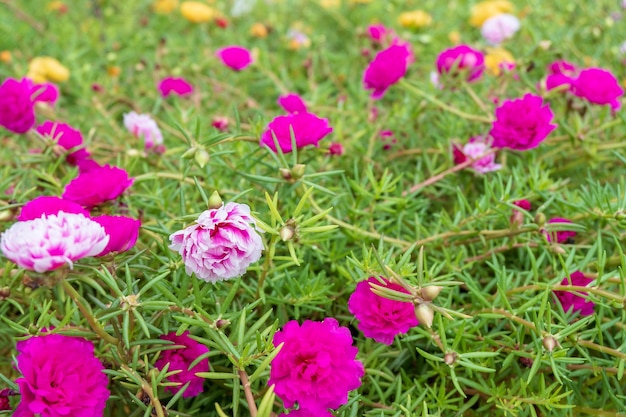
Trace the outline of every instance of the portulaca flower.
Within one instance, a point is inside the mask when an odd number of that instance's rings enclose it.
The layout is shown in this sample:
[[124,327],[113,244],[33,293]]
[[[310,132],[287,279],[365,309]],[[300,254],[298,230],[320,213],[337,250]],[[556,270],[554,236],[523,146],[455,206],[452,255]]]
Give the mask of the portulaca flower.
[[124,125],[129,132],[136,137],[144,140],[144,145],[146,150],[158,147],[158,146],[163,144],[163,139],[162,134],[156,122],[148,114],[139,114],[133,111],[129,113],[124,114]]
[[197,277],[208,282],[214,282],[231,279],[243,275],[250,264],[259,260],[263,249],[262,239],[255,229],[255,222],[250,213],[250,208],[246,205],[231,202],[217,209],[212,209],[205,211],[200,215],[195,224],[174,233],[170,237],[171,243],[170,248],[180,253],[189,275],[195,273]]
[[82,214],[59,212],[57,214],[47,215],[31,220],[17,222],[2,234],[0,241],[0,248],[5,256],[22,268],[39,272],[44,272],[56,269],[66,264],[73,268],[73,262],[85,257],[97,255],[103,251],[107,245],[109,237],[101,225]]
[[498,45],[507,39],[511,38],[520,28],[521,26],[519,19],[513,15],[509,14],[499,14],[486,20],[481,28],[481,34],[486,41],[492,45]]

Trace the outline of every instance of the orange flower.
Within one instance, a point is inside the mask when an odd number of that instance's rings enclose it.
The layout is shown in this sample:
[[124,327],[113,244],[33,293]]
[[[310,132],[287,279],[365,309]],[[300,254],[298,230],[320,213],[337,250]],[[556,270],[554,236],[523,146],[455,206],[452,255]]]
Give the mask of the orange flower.
[[178,6],[178,0],[156,0],[153,4],[152,9],[153,7],[154,12],[161,14],[166,14],[170,13],[175,10]]
[[255,23],[251,26],[250,31],[251,36],[258,38],[263,38],[267,37],[268,33],[268,27],[261,23],[256,22],[258,23]]
[[4,50],[0,52],[0,61],[4,63],[8,63],[11,62],[12,58],[12,56],[11,52],[7,50]]

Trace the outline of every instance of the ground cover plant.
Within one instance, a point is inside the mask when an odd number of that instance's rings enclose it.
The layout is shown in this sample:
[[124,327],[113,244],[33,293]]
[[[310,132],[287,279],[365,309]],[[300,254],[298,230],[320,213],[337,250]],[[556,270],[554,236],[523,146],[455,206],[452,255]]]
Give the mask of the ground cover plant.
[[0,0],[0,126],[2,170],[0,189],[0,414],[19,416],[351,416],[622,416],[626,411],[624,368],[626,359],[625,306],[626,148],[623,103],[626,5],[616,1],[436,1],[319,0],[197,1],[155,0],[32,1]]

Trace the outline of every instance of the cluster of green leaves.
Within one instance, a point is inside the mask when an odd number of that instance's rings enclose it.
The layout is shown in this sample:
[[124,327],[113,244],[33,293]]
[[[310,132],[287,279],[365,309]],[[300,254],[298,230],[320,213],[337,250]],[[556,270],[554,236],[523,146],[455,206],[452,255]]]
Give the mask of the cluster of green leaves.
[[[547,63],[562,57],[581,65],[600,66],[623,75],[618,41],[626,38],[616,1],[573,2],[532,0],[521,6],[522,29],[506,46],[518,60],[515,75],[487,76],[477,83],[438,90],[428,80],[438,52],[451,46],[447,33],[458,30],[463,41],[484,49],[479,31],[466,23],[472,1],[373,1],[365,5],[343,0],[339,8],[326,10],[315,0],[259,1],[251,13],[229,21],[228,28],[187,23],[178,13],[155,15],[148,0],[68,2],[65,15],[46,9],[47,1],[0,0],[0,50],[11,50],[13,61],[0,65],[0,78],[24,76],[30,58],[53,55],[72,71],[57,107],[39,113],[81,129],[94,159],[126,168],[136,181],[124,198],[101,209],[104,213],[128,213],[143,220],[138,246],[113,258],[80,261],[72,271],[36,276],[3,259],[0,281],[0,377],[5,385],[16,389],[15,341],[54,325],[55,332],[92,339],[111,379],[107,416],[177,415],[244,416],[249,409],[241,379],[246,374],[261,417],[282,409],[267,383],[270,361],[279,352],[272,343],[273,334],[288,320],[318,320],[333,316],[352,330],[366,370],[362,385],[335,416],[500,415],[616,415],[626,407],[623,389],[626,354],[624,298],[626,294],[624,244],[626,197],[623,110],[616,113],[553,93],[548,98],[559,127],[536,151],[500,153],[501,171],[478,176],[467,170],[448,175],[432,185],[404,195],[413,186],[453,166],[449,142],[487,133],[490,125],[441,110],[441,103],[484,118],[491,115],[494,98],[518,97],[537,88]],[[169,235],[193,222],[215,190],[226,200],[249,204],[264,232],[265,256],[240,279],[210,285],[186,274],[180,256],[168,249]],[[395,273],[417,288],[430,283],[445,287],[433,304],[456,314],[450,319],[436,311],[432,328],[419,326],[386,347],[362,336],[346,304],[358,280]],[[58,195],[76,174],[52,148],[32,137],[3,134],[0,197],[5,230],[23,203],[40,195]],[[335,131],[316,148],[305,148],[288,155],[274,154],[257,143],[266,124],[280,112],[275,97],[290,90],[302,94],[313,112],[329,119]],[[367,24],[381,21],[413,45],[417,59],[401,84],[391,88],[383,100],[372,104],[361,84],[362,72],[373,54],[363,57],[362,50],[373,46],[363,34]],[[158,337],[165,332],[188,330],[209,349],[211,367],[203,394],[190,400],[164,393],[167,371],[152,366],[167,345]],[[597,304],[594,315],[585,319],[563,310],[551,291],[568,274],[578,269],[596,278],[588,297]],[[163,128],[167,152],[162,156],[142,154],[142,144],[122,128],[122,114],[131,110],[152,114]],[[230,43],[254,49],[256,64],[238,74],[223,67],[212,53]],[[192,99],[160,98],[154,84],[166,75],[182,75],[197,88]],[[550,217],[567,217],[578,234],[573,244],[550,245],[542,230]],[[433,26],[414,32],[397,26],[398,13],[420,7],[434,16]],[[289,50],[287,32],[294,26],[308,33],[312,47]],[[510,223],[514,201],[525,198],[533,204],[519,227]],[[271,28],[268,38],[252,38],[248,28],[257,21]],[[230,131],[221,134],[210,126],[216,115],[231,119]],[[379,132],[391,129],[399,141],[386,151]],[[330,157],[325,151],[332,140],[344,145],[345,155]],[[420,268],[418,247],[423,247],[428,262]],[[207,162],[188,157],[201,151],[210,155]],[[214,4],[227,14],[229,1]],[[367,121],[374,104],[380,116]],[[106,73],[119,66],[119,77]]]

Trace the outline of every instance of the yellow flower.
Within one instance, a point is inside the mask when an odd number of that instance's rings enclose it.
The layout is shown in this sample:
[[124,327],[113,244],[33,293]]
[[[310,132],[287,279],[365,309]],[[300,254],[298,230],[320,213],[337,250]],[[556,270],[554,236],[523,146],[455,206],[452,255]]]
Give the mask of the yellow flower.
[[448,36],[449,39],[452,44],[457,45],[459,44],[461,40],[461,36],[459,32],[457,31],[453,31],[449,33]]
[[218,12],[213,8],[201,2],[197,1],[184,1],[181,5],[180,10],[181,14],[189,21],[193,23],[201,23],[210,22],[218,16]]
[[328,9],[335,8],[339,7],[341,3],[341,0],[320,0],[320,5],[324,8]]
[[58,12],[63,13],[67,11],[67,5],[65,4],[61,1],[53,1],[49,3],[48,2],[47,9],[50,11],[54,11]]
[[471,8],[471,16],[469,22],[473,27],[481,27],[486,20],[496,15],[506,13],[511,13],[514,11],[514,7],[508,0],[491,0],[489,1],[484,1],[477,4]]
[[255,23],[251,26],[250,31],[251,36],[258,38],[263,38],[267,37],[268,33],[268,27],[261,23],[256,22],[258,23]]
[[432,22],[432,16],[429,14],[421,10],[416,10],[414,11],[401,13],[398,19],[400,25],[406,28],[417,29],[430,25]]
[[367,4],[372,2],[372,0],[350,0],[350,3],[353,4]]
[[502,70],[501,65],[505,63],[515,64],[515,60],[512,54],[506,50],[502,48],[487,48],[487,53],[485,56],[484,63],[488,73],[497,76],[501,74]]
[[8,63],[11,62],[12,58],[12,56],[11,52],[7,50],[4,50],[0,52],[0,61],[4,63]]
[[32,79],[35,83],[42,83],[50,81],[55,82],[63,82],[68,80],[70,75],[69,70],[53,57],[37,57],[32,59],[29,64],[27,77]]
[[153,7],[154,12],[161,14],[166,14],[170,13],[175,10],[178,6],[178,0],[155,0],[152,7]]

